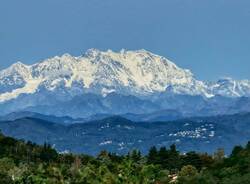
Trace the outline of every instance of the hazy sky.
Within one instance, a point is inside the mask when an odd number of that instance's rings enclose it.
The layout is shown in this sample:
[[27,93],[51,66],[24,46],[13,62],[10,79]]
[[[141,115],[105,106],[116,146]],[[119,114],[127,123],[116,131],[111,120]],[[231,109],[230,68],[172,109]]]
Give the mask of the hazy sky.
[[97,48],[103,50],[111,49],[117,51],[123,48],[128,49],[145,49],[164,56],[173,61],[178,65],[185,68],[191,69],[198,79],[213,80],[217,80],[218,78],[230,76],[237,79],[250,79],[250,0],[43,0],[39,1],[31,0],[0,0],[0,70],[19,60],[27,64],[34,63],[46,58],[62,54],[66,52],[77,56],[82,54],[89,48]]

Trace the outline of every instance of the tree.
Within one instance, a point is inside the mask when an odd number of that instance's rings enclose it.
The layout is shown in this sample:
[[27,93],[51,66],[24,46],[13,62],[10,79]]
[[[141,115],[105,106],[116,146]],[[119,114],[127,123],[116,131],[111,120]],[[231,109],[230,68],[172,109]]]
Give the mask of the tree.
[[47,162],[54,161],[58,158],[58,154],[55,149],[52,148],[50,144],[44,143],[44,146],[40,149],[39,158],[43,161]]
[[217,161],[221,161],[225,158],[225,154],[224,149],[220,148],[214,153],[214,159]]
[[246,146],[246,149],[249,150],[250,150],[250,142],[249,140]]
[[0,183],[3,184],[11,184],[15,183],[13,182],[11,177],[7,175],[9,174],[0,172]]
[[195,167],[191,165],[186,165],[188,166],[183,166],[181,170],[182,171],[180,171],[178,176],[180,177],[184,176],[187,177],[191,177],[196,176],[198,172],[196,168]]
[[140,151],[136,150],[133,150],[132,153],[129,154],[129,157],[135,162],[136,162],[140,161],[141,157],[141,155]]
[[169,153],[168,164],[168,168],[167,168],[168,170],[176,172],[176,171],[180,169],[181,165],[181,162],[179,153],[176,149],[176,147],[173,143],[170,147]]
[[205,168],[211,167],[214,163],[214,160],[212,156],[207,154],[206,152],[205,154],[203,154],[199,155],[202,163],[202,167]]
[[154,146],[150,148],[148,156],[148,164],[156,164],[158,160],[158,152],[156,147]]
[[241,146],[235,146],[232,152],[231,156],[234,157],[238,156],[238,155],[243,149],[243,147]]
[[199,171],[202,167],[202,161],[199,155],[200,154],[195,153],[197,152],[191,151],[193,152],[189,152],[184,156],[183,161],[184,163],[182,164],[187,165],[191,165],[198,169]]
[[159,150],[158,155],[158,160],[159,164],[160,164],[164,167],[162,168],[166,168],[168,163],[169,153],[169,151],[165,148],[167,147],[161,147]]
[[178,183],[183,184],[193,184],[197,183],[198,172],[196,168],[195,167],[191,165],[189,165],[182,167],[182,168],[178,175]]

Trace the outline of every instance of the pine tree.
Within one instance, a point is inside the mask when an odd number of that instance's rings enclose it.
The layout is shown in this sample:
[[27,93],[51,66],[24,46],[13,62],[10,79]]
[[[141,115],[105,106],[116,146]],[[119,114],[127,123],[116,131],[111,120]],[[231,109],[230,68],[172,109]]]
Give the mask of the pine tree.
[[156,147],[154,146],[150,148],[148,156],[148,163],[151,164],[156,164],[158,160],[158,152]]

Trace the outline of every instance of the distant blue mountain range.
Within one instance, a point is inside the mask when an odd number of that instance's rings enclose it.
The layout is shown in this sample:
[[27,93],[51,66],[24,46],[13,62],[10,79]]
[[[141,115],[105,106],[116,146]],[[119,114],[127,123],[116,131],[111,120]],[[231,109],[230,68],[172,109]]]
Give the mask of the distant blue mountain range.
[[64,119],[68,121],[68,118],[58,118],[52,117],[49,122],[50,117],[41,115],[32,117],[20,117],[14,120],[0,120],[0,128],[4,134],[21,139],[29,140],[41,144],[45,142],[49,143],[60,152],[69,152],[86,153],[94,155],[98,153],[102,150],[107,150],[121,154],[124,154],[133,149],[139,149],[145,154],[151,146],[168,146],[174,143],[183,152],[194,150],[198,151],[211,153],[222,147],[225,148],[226,153],[229,153],[234,145],[245,144],[250,138],[250,113],[241,113],[241,114],[206,117],[189,118],[172,121],[146,122],[140,122],[132,121],[120,116],[115,116],[109,117],[99,120],[95,120],[72,124],[62,123]]

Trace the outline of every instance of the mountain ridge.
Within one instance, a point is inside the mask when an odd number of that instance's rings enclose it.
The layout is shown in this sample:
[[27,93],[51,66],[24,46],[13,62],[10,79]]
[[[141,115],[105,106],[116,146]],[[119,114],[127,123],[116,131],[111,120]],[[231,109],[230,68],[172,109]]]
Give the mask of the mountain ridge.
[[[145,113],[167,109],[172,109],[169,98],[184,96],[188,98],[199,98],[199,104],[205,104],[207,100],[212,102],[218,96],[225,98],[230,102],[230,98],[250,97],[250,81],[246,80],[237,81],[232,79],[226,79],[208,83],[196,79],[190,70],[183,69],[164,57],[157,55],[145,50],[127,51],[122,49],[120,52],[106,51],[102,51],[95,49],[90,49],[83,55],[76,57],[66,54],[47,59],[38,63],[31,65],[26,65],[19,62],[0,72],[0,105],[4,110],[0,114],[6,114],[17,111],[32,111],[44,114],[49,114],[43,109],[55,107],[54,115],[60,115],[66,112],[61,106],[66,103],[66,106],[75,106],[75,110],[84,105],[89,106],[89,110],[75,113],[75,117],[88,116],[100,113],[133,113],[131,104],[134,104],[135,113],[142,113],[145,109]],[[83,99],[83,105],[78,103]],[[118,107],[124,107],[119,112]],[[73,103],[77,103],[81,106],[78,107]],[[140,106],[143,110],[139,111]],[[70,115],[69,111],[66,115]],[[180,103],[177,107],[180,108]]]
[[[68,54],[65,54],[60,57],[58,56],[48,59],[32,65],[26,65],[20,62],[16,63],[4,70],[0,71],[0,79],[1,84],[12,85],[16,83],[20,85],[24,82],[28,83],[35,82],[39,83],[36,87],[42,85],[49,90],[52,90],[61,86],[57,83],[64,82],[63,86],[72,88],[73,82],[82,80],[82,87],[91,88],[96,83],[103,83],[102,90],[101,93],[117,91],[114,89],[108,89],[103,87],[110,82],[122,82],[119,87],[128,85],[130,79],[134,85],[137,84],[137,86],[130,86],[135,92],[137,91],[142,94],[148,92],[162,92],[166,90],[173,90],[173,92],[182,94],[201,94],[207,97],[214,96],[213,91],[217,88],[228,83],[234,83],[232,88],[234,89],[238,86],[247,87],[250,83],[248,80],[244,80],[238,81],[230,79],[226,79],[211,83],[209,87],[205,86],[210,84],[194,79],[194,76],[190,70],[180,68],[175,64],[162,56],[156,55],[145,50],[129,51],[123,50],[117,53],[110,50],[106,51],[106,52],[95,49],[90,49],[83,55],[78,57],[74,57]],[[201,91],[197,92],[186,91],[181,89],[182,85],[187,85],[190,82],[195,88],[199,85]],[[230,94],[226,95],[235,96],[245,96],[247,92],[243,93],[237,93],[232,90]],[[108,80],[104,84],[99,77],[103,77],[102,80],[106,77],[110,78],[114,74],[114,81]],[[5,76],[15,76],[11,79],[7,80]],[[106,87],[115,88],[114,83]],[[159,72],[161,72],[161,76],[157,78],[152,75],[160,75]],[[133,71],[133,67],[136,68],[136,65],[139,65],[139,70],[138,68]],[[225,94],[217,92],[218,94],[225,95]],[[176,87],[180,88],[178,92]],[[210,88],[204,91],[204,88]],[[142,73],[137,75],[136,72]],[[140,90],[139,87],[145,88]],[[130,78],[126,75],[132,76]],[[2,96],[0,99],[4,100]],[[142,72],[148,72],[148,74]],[[158,83],[154,85],[153,83]]]
[[78,123],[70,125],[55,123],[35,118],[24,118],[11,121],[0,121],[0,128],[4,134],[21,139],[34,141],[39,144],[43,144],[45,142],[49,143],[59,151],[69,151],[75,153],[86,153],[94,155],[104,149],[121,154],[125,154],[134,149],[139,149],[143,152],[147,152],[150,147],[154,145],[158,147],[174,144],[183,152],[191,151],[194,147],[198,151],[211,153],[219,148],[223,145],[225,149],[226,153],[230,153],[232,148],[232,143],[236,145],[244,144],[250,139],[249,128],[250,113],[241,113],[241,114],[204,117],[187,118],[173,121],[155,122],[139,122],[131,121],[119,116],[114,116],[100,120],[91,121],[84,123]]

